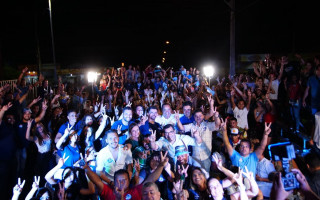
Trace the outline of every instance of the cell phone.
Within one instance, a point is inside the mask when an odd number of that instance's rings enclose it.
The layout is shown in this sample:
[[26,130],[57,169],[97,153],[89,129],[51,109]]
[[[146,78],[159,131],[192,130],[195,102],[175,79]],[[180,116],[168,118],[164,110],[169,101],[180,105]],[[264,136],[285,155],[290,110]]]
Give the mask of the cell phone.
[[282,182],[285,190],[288,191],[294,189],[299,188],[299,183],[296,178],[295,173],[294,175],[291,171],[290,162],[292,159],[296,158],[293,144],[289,142],[284,142],[282,143],[278,143],[269,145],[268,148],[271,161],[272,160],[277,161],[281,161],[282,165],[282,178]]

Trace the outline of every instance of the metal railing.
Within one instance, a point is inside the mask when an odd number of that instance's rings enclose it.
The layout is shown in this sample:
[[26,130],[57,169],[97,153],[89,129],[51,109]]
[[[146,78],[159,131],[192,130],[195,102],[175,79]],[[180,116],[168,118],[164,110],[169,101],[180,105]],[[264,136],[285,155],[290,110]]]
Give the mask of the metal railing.
[[[7,84],[11,85],[10,86],[11,91],[14,91],[14,86],[17,82],[17,79],[13,79],[15,80],[6,80],[0,81],[0,87],[2,87],[6,85]],[[37,87],[33,87],[31,91],[29,91],[29,93],[27,97],[27,102],[31,101],[35,98],[37,97]]]

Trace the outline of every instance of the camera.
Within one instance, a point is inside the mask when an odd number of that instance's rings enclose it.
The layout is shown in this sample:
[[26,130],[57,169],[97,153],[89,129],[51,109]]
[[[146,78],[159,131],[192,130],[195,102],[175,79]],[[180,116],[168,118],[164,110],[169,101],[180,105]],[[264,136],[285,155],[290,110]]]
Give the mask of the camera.
[[294,189],[299,188],[299,183],[296,178],[294,174],[289,170],[291,170],[290,165],[290,161],[295,158],[296,158],[293,144],[289,142],[285,142],[283,143],[278,143],[269,145],[268,147],[270,158],[271,160],[276,161],[281,161],[282,165],[282,169],[281,173],[282,175],[282,182],[285,190],[289,191],[290,190]]

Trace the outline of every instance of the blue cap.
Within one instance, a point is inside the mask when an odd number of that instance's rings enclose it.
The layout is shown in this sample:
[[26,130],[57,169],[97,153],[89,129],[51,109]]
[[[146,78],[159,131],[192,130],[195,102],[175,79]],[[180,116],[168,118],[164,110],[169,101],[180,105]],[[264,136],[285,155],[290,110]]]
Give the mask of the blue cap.
[[179,146],[176,146],[175,149],[175,157],[186,154],[189,154],[188,149],[185,149],[187,148],[183,145]]

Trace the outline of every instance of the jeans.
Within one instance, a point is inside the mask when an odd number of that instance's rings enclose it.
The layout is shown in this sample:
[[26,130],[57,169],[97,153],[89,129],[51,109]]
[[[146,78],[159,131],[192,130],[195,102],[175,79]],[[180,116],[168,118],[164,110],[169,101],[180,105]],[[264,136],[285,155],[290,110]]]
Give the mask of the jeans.
[[290,111],[292,119],[295,121],[296,130],[299,130],[300,122],[300,112],[301,106],[301,102],[300,100],[298,101],[293,102],[295,103],[290,103]]

